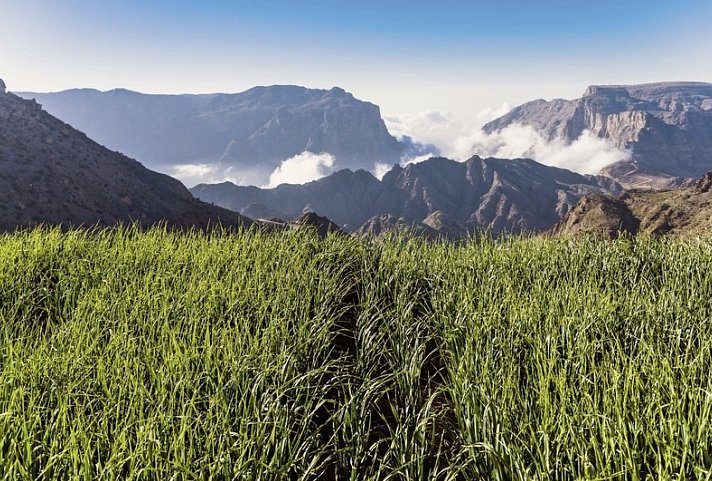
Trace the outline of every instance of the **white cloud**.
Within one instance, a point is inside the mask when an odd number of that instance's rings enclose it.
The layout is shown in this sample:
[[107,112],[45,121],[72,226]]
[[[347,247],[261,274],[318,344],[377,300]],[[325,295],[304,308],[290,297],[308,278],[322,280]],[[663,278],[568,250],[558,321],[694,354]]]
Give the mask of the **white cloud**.
[[220,164],[180,164],[172,167],[168,174],[176,178],[189,188],[201,183],[219,183],[227,181],[240,185],[245,182],[243,178],[234,175],[232,167],[225,167]]
[[476,120],[479,125],[483,125],[488,122],[498,118],[504,115],[509,112],[512,108],[508,103],[504,103],[496,108],[489,107],[481,109],[476,115]]
[[384,116],[384,121],[390,133],[396,137],[409,136],[423,142],[433,143],[441,139],[441,134],[450,131],[452,127],[450,123],[449,113],[430,110],[417,113],[407,113],[396,115]]
[[384,121],[390,133],[398,138],[409,137],[418,142],[426,144],[433,144],[441,149],[453,135],[457,136],[459,130],[457,126],[453,125],[448,113],[431,110],[417,113],[408,113],[397,115],[385,116]]
[[563,139],[546,140],[530,125],[513,124],[498,132],[487,134],[480,129],[475,129],[468,135],[457,138],[453,146],[453,156],[461,161],[475,154],[501,158],[531,158],[546,165],[559,167],[581,173],[596,173],[609,164],[630,158],[631,153],[616,147],[606,139],[600,138],[585,130],[577,139],[570,143]]
[[[407,113],[396,115],[385,116],[384,121],[390,133],[401,139],[405,138],[421,144],[433,144],[444,156],[453,157],[455,153],[453,146],[457,140],[470,134],[474,126],[478,128],[487,122],[507,113],[511,108],[509,104],[505,103],[495,108],[486,108],[479,111],[472,117],[465,121],[459,120],[449,113],[431,110],[415,113]],[[407,163],[412,163],[414,157],[421,157],[426,153],[424,148],[422,152],[415,151],[403,161]]]
[[267,187],[275,187],[283,183],[294,184],[303,184],[323,177],[331,173],[334,162],[334,157],[327,153],[316,154],[306,151],[282,162],[280,166],[275,169],[270,176]]
[[[630,158],[630,152],[615,147],[608,140],[600,138],[585,130],[579,138],[572,142],[568,142],[563,139],[547,141],[532,126],[511,125],[499,132],[487,134],[482,131],[482,125],[505,114],[511,109],[506,103],[498,107],[482,109],[467,121],[470,125],[457,120],[447,112],[429,111],[389,116],[383,117],[391,134],[401,137],[411,137],[413,142],[434,144],[445,156],[458,160],[465,160],[475,154],[503,158],[530,158],[547,165],[564,168],[581,173],[595,173],[609,164]],[[401,162],[403,165],[423,161],[430,157],[422,152],[415,152]]]
[[372,171],[373,175],[381,181],[383,177],[388,171],[390,171],[393,166],[390,164],[378,162],[374,162],[374,167]]

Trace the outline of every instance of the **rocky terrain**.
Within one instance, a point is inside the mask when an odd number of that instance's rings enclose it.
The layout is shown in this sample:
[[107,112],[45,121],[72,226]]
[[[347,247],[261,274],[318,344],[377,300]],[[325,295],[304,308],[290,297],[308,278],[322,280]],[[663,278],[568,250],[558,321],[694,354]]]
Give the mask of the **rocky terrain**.
[[18,93],[23,97],[36,99],[47,111],[82,131],[101,144],[139,160],[150,168],[171,173],[176,165],[193,164],[206,166],[228,177],[238,177],[246,184],[264,185],[282,161],[307,151],[314,153],[329,153],[335,157],[334,168],[372,169],[376,161],[392,163],[399,160],[405,147],[389,134],[376,105],[358,100],[342,89],[316,90],[293,86],[258,87],[236,94],[186,95],[148,95],[121,89],[104,92],[86,89],[78,89],[55,93]]
[[400,235],[423,238],[430,240],[456,240],[465,238],[477,232],[469,230],[463,225],[444,212],[436,211],[422,221],[418,222],[389,214],[382,214],[368,219],[354,234],[360,237],[379,237],[393,235]]
[[297,218],[304,212],[315,212],[332,220],[345,231],[377,234],[385,228],[417,229],[425,232],[440,231],[466,233],[485,229],[495,234],[505,232],[522,233],[543,231],[564,216],[580,197],[589,192],[620,194],[620,186],[607,177],[580,175],[566,170],[545,166],[529,159],[506,160],[490,158],[486,159],[475,156],[463,163],[443,158],[433,158],[420,163],[393,167],[380,181],[368,172],[344,170],[305,185],[281,185],[272,189],[238,186],[230,183],[198,185],[190,191],[200,199],[239,212],[291,219]]
[[225,225],[249,225],[249,220],[233,212],[198,201],[181,183],[174,179],[147,169],[138,162],[102,147],[80,132],[42,110],[39,104],[5,92],[5,85],[0,80],[0,230],[4,231],[23,226],[42,224],[71,226],[113,225],[119,222],[137,222],[147,226],[163,220],[169,225],[183,227],[194,226],[203,227],[219,222]]
[[603,238],[616,238],[623,232],[632,235],[643,233],[655,236],[668,235],[688,237],[695,236],[708,236],[712,230],[712,172],[697,180],[691,187],[658,191],[640,190],[627,191],[619,197],[615,197],[596,194],[588,194],[559,222],[548,233],[557,236],[577,236],[590,235]]
[[683,185],[690,179],[699,177],[712,168],[712,83],[674,82],[624,86],[590,86],[582,97],[574,100],[535,100],[517,107],[502,117],[485,125],[484,130],[488,133],[499,131],[509,125],[520,124],[532,126],[548,140],[561,138],[573,142],[585,131],[609,140],[618,148],[632,150],[632,159],[610,165],[602,172],[628,188],[662,188]]

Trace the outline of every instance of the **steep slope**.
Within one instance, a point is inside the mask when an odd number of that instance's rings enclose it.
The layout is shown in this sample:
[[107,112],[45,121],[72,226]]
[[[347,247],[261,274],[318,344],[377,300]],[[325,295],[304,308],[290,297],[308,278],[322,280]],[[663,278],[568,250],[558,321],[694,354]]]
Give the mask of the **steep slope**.
[[712,236],[712,171],[697,181],[692,187],[659,191],[629,191],[618,198],[607,196],[586,196],[559,222],[550,231],[551,235],[564,236],[574,236],[590,235],[606,238],[615,238],[621,231],[631,234],[644,233],[656,236],[663,235],[688,236]]
[[205,226],[219,221],[226,225],[249,224],[249,220],[233,212],[197,201],[180,182],[165,175],[150,171],[137,162],[122,155],[105,149],[81,133],[42,110],[39,104],[22,99],[0,88],[0,231],[42,223],[72,225],[112,225],[120,221],[136,221],[147,226],[162,220],[173,226]]
[[712,83],[675,82],[625,86],[590,86],[581,98],[573,100],[536,100],[517,107],[502,117],[485,125],[484,130],[488,133],[499,131],[510,125],[519,124],[532,126],[548,140],[560,138],[570,141],[577,139],[585,130],[599,137],[609,139],[616,147],[632,150],[632,159],[614,164],[604,169],[604,173],[612,177],[627,187],[649,188],[682,185],[686,178],[697,178],[712,168]]
[[304,152],[329,153],[335,157],[335,168],[372,169],[375,161],[392,163],[399,160],[404,148],[387,130],[376,105],[358,100],[342,89],[316,90],[293,86],[257,87],[238,94],[184,95],[150,95],[124,90],[102,92],[84,89],[45,94],[37,93],[20,93],[24,97],[37,99],[49,112],[85,132],[92,138],[112,149],[119,150],[157,170],[173,172],[177,165],[198,165],[219,175],[239,176],[243,182],[258,185],[266,184],[270,174],[283,161]]
[[[343,171],[304,185],[282,185],[272,189],[236,186],[229,183],[197,186],[191,190],[196,197],[239,212],[258,211],[276,213],[287,219],[296,218],[304,212],[313,211],[331,219],[347,231],[355,231],[368,221],[372,224],[369,230],[381,230],[383,225],[410,223],[420,224],[437,211],[441,213],[428,220],[433,224],[455,230],[459,224],[467,231],[485,229],[494,233],[509,232],[537,232],[547,228],[561,217],[588,191],[620,193],[620,186],[608,178],[582,175],[543,165],[528,159],[505,160],[489,158],[485,159],[476,156],[463,163],[443,158],[433,158],[420,163],[394,167],[380,181],[365,171]],[[380,217],[386,213],[393,217]]]

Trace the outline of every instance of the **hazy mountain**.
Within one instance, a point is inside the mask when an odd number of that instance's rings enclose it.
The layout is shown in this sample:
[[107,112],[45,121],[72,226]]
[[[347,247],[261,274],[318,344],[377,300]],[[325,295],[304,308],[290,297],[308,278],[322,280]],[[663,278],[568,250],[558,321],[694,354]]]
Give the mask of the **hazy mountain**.
[[104,92],[86,89],[71,90],[55,93],[18,93],[23,97],[36,99],[47,111],[77,128],[108,148],[118,150],[140,161],[149,167],[169,173],[177,173],[176,165],[189,165],[182,172],[197,170],[237,178],[245,183],[264,185],[281,162],[304,152],[329,153],[335,157],[334,168],[372,169],[376,161],[392,163],[399,160],[406,147],[388,133],[377,106],[357,99],[342,89],[316,90],[293,86],[256,87],[238,94],[182,95],[150,95],[120,89]]
[[548,140],[559,138],[574,141],[586,130],[601,138],[609,139],[618,148],[632,150],[632,159],[616,163],[604,169],[604,173],[614,178],[627,187],[655,187],[681,185],[688,178],[697,178],[712,168],[712,83],[675,82],[625,86],[590,86],[582,97],[574,100],[536,100],[517,107],[502,117],[485,125],[484,130],[488,133],[499,131],[512,124],[531,125]]
[[18,226],[28,226],[41,223],[72,225],[112,225],[119,221],[138,221],[146,226],[162,220],[173,226],[204,226],[219,221],[226,225],[249,224],[249,220],[233,212],[197,201],[180,182],[165,175],[148,170],[139,163],[118,153],[110,151],[91,140],[85,135],[42,110],[39,104],[5,92],[4,84],[0,81],[0,230],[8,230]]
[[253,212],[259,210],[288,219],[296,218],[306,211],[312,211],[331,219],[347,231],[357,231],[367,221],[373,227],[360,229],[374,231],[393,224],[418,226],[435,213],[440,212],[423,225],[431,229],[438,225],[452,229],[459,224],[464,231],[486,229],[495,233],[508,232],[537,232],[549,227],[561,217],[588,191],[620,193],[620,186],[609,178],[580,175],[566,170],[545,166],[529,159],[506,160],[490,158],[484,159],[476,156],[464,162],[436,158],[403,167],[396,165],[380,181],[368,172],[343,170],[327,177],[302,185],[281,185],[272,189],[237,186],[231,183],[199,185],[190,190],[196,197],[236,211]]
[[646,233],[653,235],[700,236],[708,236],[712,230],[712,171],[695,182],[691,187],[659,191],[629,191],[618,197],[599,195],[587,195],[559,222],[551,230],[552,235],[567,236],[592,235],[607,238],[617,237],[621,231],[630,234]]

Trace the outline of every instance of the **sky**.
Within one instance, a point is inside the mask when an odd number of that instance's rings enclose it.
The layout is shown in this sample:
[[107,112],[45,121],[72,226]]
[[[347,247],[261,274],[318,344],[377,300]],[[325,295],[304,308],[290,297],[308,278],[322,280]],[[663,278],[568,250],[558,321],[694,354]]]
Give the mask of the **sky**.
[[[421,142],[435,144],[444,155],[462,159],[474,153],[507,156],[531,156],[543,162],[589,173],[627,154],[604,147],[597,139],[583,138],[573,145],[550,145],[532,131],[519,129],[495,137],[482,135],[481,125],[523,102],[538,98],[577,98],[592,84],[624,84],[680,80],[712,82],[712,0],[695,0],[257,0],[0,0],[0,74],[10,90],[43,92],[85,87],[106,90],[124,88],[149,93],[188,93],[241,92],[257,85],[294,84],[314,88],[342,87],[359,98],[379,105],[388,129],[396,136],[408,135]],[[270,182],[289,180],[294,173],[312,172],[317,177],[329,173],[329,158],[314,157],[294,158]],[[200,181],[176,170],[169,172],[187,183]],[[565,160],[576,154],[577,164]]]
[[589,84],[691,80],[712,81],[712,3],[708,0],[427,0],[369,0],[349,1],[313,0],[0,0],[0,75],[13,91],[54,91],[82,86],[106,90],[119,87],[153,93],[239,92],[256,85],[294,84],[317,88],[343,87],[359,98],[377,103],[385,116],[437,111],[471,123],[487,112],[535,98],[578,97]]

